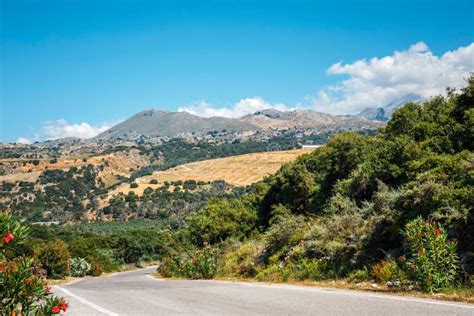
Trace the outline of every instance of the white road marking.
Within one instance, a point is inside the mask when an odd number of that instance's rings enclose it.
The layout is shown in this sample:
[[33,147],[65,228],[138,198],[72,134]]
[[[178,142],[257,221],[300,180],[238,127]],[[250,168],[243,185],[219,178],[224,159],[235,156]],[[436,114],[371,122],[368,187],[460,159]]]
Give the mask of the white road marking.
[[[387,299],[401,301],[413,302],[447,306],[465,308],[470,309],[474,309],[474,305],[469,305],[461,303],[452,303],[427,299],[420,299],[416,298],[402,297],[380,294],[372,294],[365,292],[361,292],[359,293],[334,289],[329,288],[327,289],[320,288],[300,287],[288,285],[261,284],[242,282],[235,282],[235,283],[247,286],[251,286],[268,287],[278,289],[283,289],[298,290],[307,291],[320,292],[343,295],[347,295],[368,297],[382,299]],[[226,281],[217,281],[220,282],[228,282]],[[233,281],[228,283],[234,283]]]
[[97,311],[110,316],[119,316],[119,314],[115,313],[95,304],[75,294],[64,288],[57,286],[54,287],[62,291],[67,295],[90,307]]

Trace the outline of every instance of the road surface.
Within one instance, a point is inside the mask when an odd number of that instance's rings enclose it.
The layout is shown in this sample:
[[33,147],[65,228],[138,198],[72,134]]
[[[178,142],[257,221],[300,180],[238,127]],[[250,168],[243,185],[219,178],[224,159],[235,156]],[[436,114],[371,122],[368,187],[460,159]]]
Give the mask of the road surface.
[[431,315],[474,315],[474,305],[393,296],[361,292],[286,285],[273,285],[253,283],[198,280],[166,280],[156,279],[151,275],[156,267],[151,267],[134,271],[119,273],[105,277],[84,279],[78,282],[54,287],[54,292],[66,298],[70,305],[67,315],[172,315],[176,314],[211,315],[403,315]]

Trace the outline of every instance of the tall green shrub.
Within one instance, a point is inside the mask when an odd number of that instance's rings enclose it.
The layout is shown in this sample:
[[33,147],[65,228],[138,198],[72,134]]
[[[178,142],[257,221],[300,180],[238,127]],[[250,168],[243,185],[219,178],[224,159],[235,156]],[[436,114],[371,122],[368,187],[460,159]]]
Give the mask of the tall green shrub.
[[16,255],[19,247],[24,242],[28,234],[28,229],[13,219],[8,215],[0,213],[0,304],[0,315],[45,315],[58,314],[67,310],[68,306],[66,302],[63,298],[52,296],[43,271],[31,258]]
[[409,273],[419,284],[421,288],[426,291],[438,291],[443,288],[452,287],[454,284],[459,266],[459,260],[456,251],[456,241],[448,241],[446,230],[437,223],[429,221],[424,221],[421,217],[417,217],[406,225],[404,232],[408,248],[409,258],[407,261],[407,268]]
[[65,243],[59,239],[42,244],[35,249],[35,257],[37,258],[43,269],[45,269],[48,277],[55,279],[61,279],[68,275],[70,271],[69,261],[70,255]]

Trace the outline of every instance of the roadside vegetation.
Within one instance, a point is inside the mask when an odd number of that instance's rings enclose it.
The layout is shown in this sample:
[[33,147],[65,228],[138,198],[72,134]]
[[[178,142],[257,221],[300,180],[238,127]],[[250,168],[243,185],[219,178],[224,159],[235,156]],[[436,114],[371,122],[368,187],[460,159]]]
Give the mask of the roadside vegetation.
[[[455,291],[471,298],[474,285],[474,77],[470,77],[466,87],[460,91],[448,90],[447,97],[434,97],[422,104],[408,103],[394,113],[387,126],[374,135],[347,132],[332,136],[325,145],[286,164],[275,174],[245,188],[232,187],[222,181],[209,182],[188,180],[167,183],[157,189],[147,188],[141,197],[133,193],[117,195],[104,207],[96,206],[100,214],[116,221],[44,226],[33,225],[25,242],[15,251],[15,255],[34,258],[50,278],[63,278],[67,276],[99,275],[105,272],[121,270],[125,264],[139,266],[148,262],[159,262],[158,273],[165,277],[178,277],[195,279],[232,278],[278,282],[344,281],[353,284],[368,283],[398,291],[413,291],[449,293]],[[77,170],[44,172],[38,181],[48,181],[42,197],[29,198],[31,187],[27,184],[18,184],[25,192],[24,199],[17,202],[15,216],[35,219],[39,216],[60,215],[80,219],[85,207],[80,198],[90,196],[90,203],[95,203],[91,192],[102,188],[93,167],[86,166]],[[177,152],[162,148],[172,159]],[[208,156],[190,155],[187,159],[203,159]],[[193,149],[179,145],[177,149],[188,152]],[[3,192],[8,191],[8,185],[3,184]]]
[[46,279],[46,273],[42,266],[35,260],[28,256],[25,256],[21,248],[26,244],[27,238],[29,231],[27,227],[12,219],[10,215],[0,214],[0,233],[2,237],[0,244],[0,315],[8,315],[12,316],[21,315],[46,315],[59,314],[68,310],[68,304],[64,299],[53,295]]
[[436,292],[452,288],[472,288],[474,280],[474,190],[473,186],[474,164],[474,77],[470,77],[467,88],[459,92],[450,90],[447,97],[435,97],[423,104],[409,103],[394,113],[387,126],[374,136],[364,136],[354,133],[343,133],[331,138],[327,144],[285,166],[276,174],[253,186],[253,192],[231,200],[212,200],[202,209],[189,215],[184,226],[173,235],[178,246],[174,247],[162,258],[159,273],[168,277],[205,278],[222,277],[248,278],[265,281],[323,280],[346,279],[354,282],[375,281],[394,289]]

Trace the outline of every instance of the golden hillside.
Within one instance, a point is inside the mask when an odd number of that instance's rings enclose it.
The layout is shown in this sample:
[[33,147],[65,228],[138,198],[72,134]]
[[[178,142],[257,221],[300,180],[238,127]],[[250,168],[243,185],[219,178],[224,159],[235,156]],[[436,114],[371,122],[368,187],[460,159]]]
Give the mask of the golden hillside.
[[[140,155],[139,150],[133,149],[126,152],[119,152],[103,155],[87,157],[74,157],[76,158],[64,157],[58,158],[56,162],[51,162],[53,159],[0,159],[0,164],[7,168],[7,173],[4,175],[0,175],[0,182],[17,182],[21,181],[36,182],[43,171],[48,170],[57,170],[55,169],[67,170],[72,167],[79,168],[91,164],[97,166],[102,165],[103,169],[99,172],[99,176],[107,186],[111,185],[117,182],[117,176],[130,177],[131,171],[150,164],[149,156]],[[31,162],[35,160],[39,161],[36,165]]]
[[[297,157],[312,150],[306,148],[296,150],[256,153],[213,159],[185,164],[168,170],[155,172],[151,175],[138,178],[135,182],[139,185],[138,188],[131,189],[129,184],[124,184],[111,191],[109,196],[115,195],[121,192],[126,194],[130,191],[134,191],[137,195],[141,195],[146,187],[150,187],[154,189],[163,185],[164,181],[193,180],[211,181],[218,180],[223,180],[230,184],[237,186],[243,186],[251,184],[263,179],[266,176],[274,173],[285,163],[292,161]],[[151,179],[156,179],[158,184],[150,184]]]

